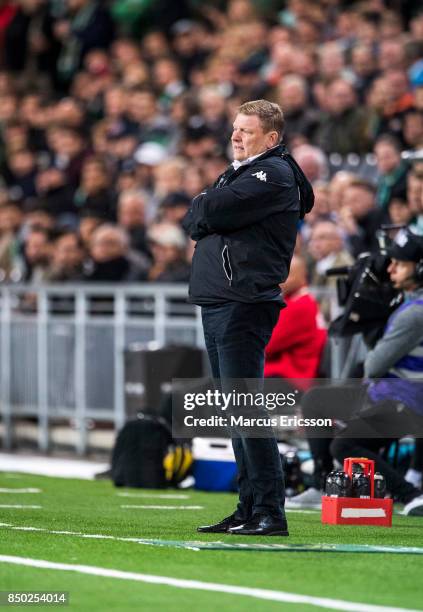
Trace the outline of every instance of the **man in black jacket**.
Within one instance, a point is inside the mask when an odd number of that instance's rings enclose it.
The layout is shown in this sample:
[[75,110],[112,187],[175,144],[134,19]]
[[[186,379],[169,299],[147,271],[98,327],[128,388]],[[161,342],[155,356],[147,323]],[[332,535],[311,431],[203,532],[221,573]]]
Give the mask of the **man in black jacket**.
[[[197,242],[192,263],[190,286],[190,301],[201,306],[205,340],[214,379],[263,379],[265,347],[277,321],[282,303],[279,284],[286,280],[294,247],[300,210],[299,191],[291,166],[283,157],[286,149],[280,144],[283,135],[284,121],[279,105],[263,100],[244,103],[239,109],[233,125],[232,144],[235,162],[217,180],[212,188],[194,198],[183,224],[193,240]],[[284,481],[278,448],[274,437],[253,438],[237,435],[232,441],[238,469],[239,502],[235,513],[216,524],[197,528],[202,532],[248,535],[288,535],[284,506]]]

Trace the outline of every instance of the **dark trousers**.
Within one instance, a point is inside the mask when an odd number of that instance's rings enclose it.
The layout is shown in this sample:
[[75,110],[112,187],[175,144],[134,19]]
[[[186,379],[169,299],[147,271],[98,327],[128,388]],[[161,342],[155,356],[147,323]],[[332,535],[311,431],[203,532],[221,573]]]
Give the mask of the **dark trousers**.
[[[233,302],[201,307],[205,341],[213,377],[224,386],[226,379],[256,379],[262,382],[264,366],[264,352],[280,313],[280,305],[276,302],[250,304]],[[275,437],[267,432],[267,438],[249,438],[240,433],[231,439],[238,470],[239,498],[236,514],[241,520],[247,519],[256,514],[267,514],[277,518],[283,518],[285,496],[283,470]]]
[[378,403],[373,403],[366,399],[364,387],[338,387],[313,389],[302,397],[302,407],[304,415],[312,418],[333,417],[335,404],[339,406],[338,415],[340,420],[346,420],[346,427],[333,439],[333,432],[328,429],[328,437],[309,439],[310,448],[314,459],[316,468],[315,475],[316,485],[322,484],[324,475],[332,468],[332,456],[342,463],[346,457],[364,457],[375,460],[375,469],[385,476],[388,489],[396,500],[407,503],[420,493],[414,486],[407,482],[397,470],[381,456],[382,449],[388,449],[392,442],[407,434],[422,435],[423,419],[397,402],[390,400]]

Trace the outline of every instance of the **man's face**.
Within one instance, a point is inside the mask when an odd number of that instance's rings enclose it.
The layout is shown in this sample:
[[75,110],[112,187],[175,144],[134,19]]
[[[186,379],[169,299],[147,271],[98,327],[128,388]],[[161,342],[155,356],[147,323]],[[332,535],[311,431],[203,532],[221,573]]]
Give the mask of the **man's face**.
[[366,189],[362,187],[351,185],[345,189],[342,200],[342,205],[350,209],[355,220],[359,220],[366,216],[374,207],[374,197],[372,193]]
[[126,254],[126,249],[119,236],[115,231],[107,229],[99,229],[92,235],[90,243],[90,252],[93,260],[99,263],[109,262]]
[[134,198],[121,202],[118,211],[118,220],[120,225],[128,229],[144,225],[145,221],[145,203],[140,199]]
[[70,234],[63,236],[56,241],[53,256],[54,264],[60,269],[66,271],[75,269],[82,264],[83,258],[83,252],[78,243],[77,236]]
[[400,199],[393,199],[389,204],[389,216],[392,223],[396,225],[408,225],[413,217],[413,212],[410,206],[405,202]]
[[88,162],[83,166],[81,180],[83,188],[88,194],[95,193],[106,187],[108,182],[107,176],[105,172],[102,167],[98,164],[94,162]]
[[302,86],[298,83],[290,82],[292,83],[282,83],[279,89],[279,94],[282,106],[285,112],[294,111],[304,108],[306,102],[306,98],[305,91]]
[[388,272],[390,276],[390,279],[395,289],[404,290],[410,290],[416,286],[413,276],[416,268],[416,263],[409,261],[404,261],[392,259],[388,267]]
[[129,113],[131,117],[138,121],[148,121],[153,118],[156,113],[156,101],[154,95],[147,92],[136,92],[129,97]]
[[318,261],[333,253],[338,253],[342,248],[342,240],[333,224],[327,223],[318,223],[313,229],[309,244],[309,250],[314,260]]
[[384,174],[388,174],[394,171],[399,164],[401,160],[399,152],[389,143],[382,142],[375,146],[374,152],[376,156],[377,164],[380,173]]
[[150,244],[153,256],[154,262],[160,264],[168,265],[174,262],[179,260],[181,257],[180,250],[174,246],[170,245],[164,245],[153,242]]
[[371,48],[369,47],[361,47],[353,50],[352,55],[352,64],[355,72],[359,75],[366,75],[374,69],[374,63]]
[[14,206],[5,206],[4,208],[0,208],[0,235],[3,233],[16,232],[19,228],[22,222],[23,216],[19,208]]
[[423,175],[421,179],[417,176],[410,173],[407,178],[407,200],[414,214],[421,214],[423,211]]
[[245,115],[240,113],[236,117],[233,126],[233,131],[231,140],[233,149],[234,160],[243,161],[251,157],[264,152],[277,144],[278,139],[277,132],[273,131],[265,133],[258,115]]
[[49,252],[49,245],[47,239],[45,235],[39,232],[34,232],[28,235],[25,245],[25,254],[28,261],[32,265],[44,264],[48,260]]
[[336,81],[327,90],[328,97],[327,101],[330,112],[335,115],[340,114],[354,106],[354,93],[352,88],[347,82]]

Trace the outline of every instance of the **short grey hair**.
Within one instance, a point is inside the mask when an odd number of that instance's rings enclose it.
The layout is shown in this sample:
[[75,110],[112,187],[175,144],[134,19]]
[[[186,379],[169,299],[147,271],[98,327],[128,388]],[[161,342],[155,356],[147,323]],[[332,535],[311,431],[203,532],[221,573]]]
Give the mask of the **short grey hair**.
[[122,191],[119,196],[118,201],[118,206],[130,200],[135,199],[141,201],[146,204],[148,200],[148,196],[147,192],[139,189],[128,189]]
[[246,115],[256,115],[259,119],[264,132],[276,131],[280,140],[283,138],[285,123],[283,113],[281,107],[277,104],[263,99],[243,103],[238,109],[238,113]]

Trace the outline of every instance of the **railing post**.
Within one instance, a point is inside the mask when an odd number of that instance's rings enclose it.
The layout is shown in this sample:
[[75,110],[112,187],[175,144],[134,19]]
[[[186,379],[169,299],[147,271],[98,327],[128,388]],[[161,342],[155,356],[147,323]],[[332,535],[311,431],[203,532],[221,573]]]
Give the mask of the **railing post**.
[[154,327],[154,340],[160,345],[164,345],[166,341],[166,299],[163,290],[156,289],[154,297],[155,299]]
[[86,310],[87,304],[86,293],[79,288],[76,293],[75,306],[75,369],[75,423],[77,431],[77,435],[75,448],[78,455],[82,455],[86,453],[87,446],[86,405]]
[[48,353],[47,330],[48,308],[48,300],[46,292],[44,288],[40,288],[38,293],[37,306],[37,367],[38,389],[38,445],[40,450],[45,451],[49,450],[49,417],[48,394]]
[[10,291],[7,287],[3,287],[1,291],[1,308],[0,317],[1,333],[0,356],[1,372],[0,381],[1,387],[0,391],[1,405],[1,413],[3,418],[4,432],[4,437],[3,444],[5,449],[11,449],[13,441],[12,418],[12,410],[10,392],[11,364],[11,300]]
[[123,426],[125,422],[125,390],[124,367],[125,331],[126,301],[126,296],[122,290],[118,290],[115,295],[114,317],[113,321],[114,327],[114,421],[116,431],[119,431]]

